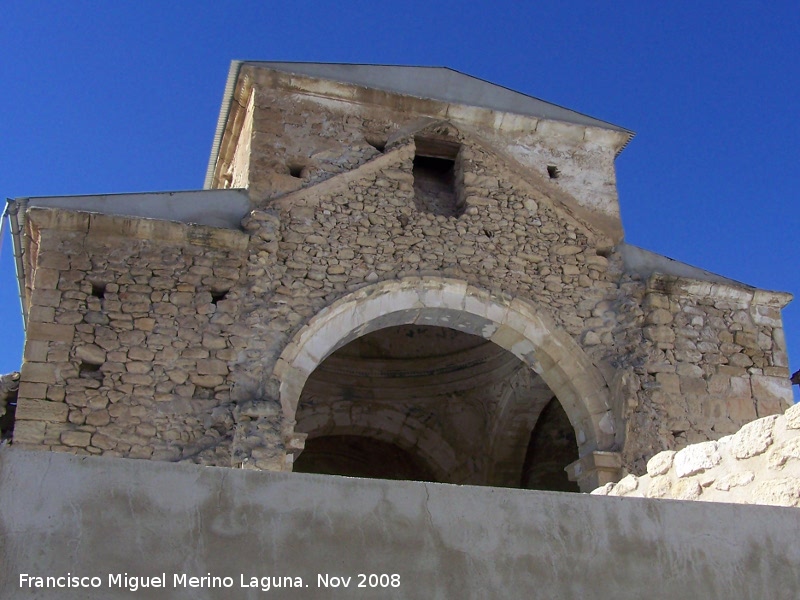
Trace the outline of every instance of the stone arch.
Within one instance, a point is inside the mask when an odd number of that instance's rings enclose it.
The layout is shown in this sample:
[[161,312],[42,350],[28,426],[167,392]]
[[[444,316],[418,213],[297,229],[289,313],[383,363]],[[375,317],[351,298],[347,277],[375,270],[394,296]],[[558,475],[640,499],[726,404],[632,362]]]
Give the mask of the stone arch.
[[409,481],[443,482],[442,476],[435,473],[419,454],[403,448],[398,444],[381,440],[374,435],[335,434],[307,437],[304,449],[293,463],[293,471],[298,472],[335,475],[351,477],[374,478]]
[[[418,458],[430,471],[435,476],[437,481],[446,481],[457,465],[456,454],[448,442],[435,432],[424,427],[422,423],[405,417],[400,427],[395,431],[388,431],[370,424],[362,425],[350,423],[337,426],[334,430],[321,432],[317,435],[310,435],[308,439],[316,437],[334,435],[356,435],[370,438],[395,445]],[[416,437],[415,431],[426,431],[421,440]]]
[[309,376],[331,353],[365,334],[388,327],[411,324],[447,327],[480,336],[511,352],[541,376],[559,400],[575,430],[581,458],[595,451],[613,449],[615,441],[614,417],[610,408],[608,387],[598,369],[573,339],[530,301],[493,294],[462,281],[436,277],[411,277],[367,286],[342,298],[318,313],[294,336],[277,361],[274,374],[278,382],[281,406],[287,423],[293,423],[301,393]]

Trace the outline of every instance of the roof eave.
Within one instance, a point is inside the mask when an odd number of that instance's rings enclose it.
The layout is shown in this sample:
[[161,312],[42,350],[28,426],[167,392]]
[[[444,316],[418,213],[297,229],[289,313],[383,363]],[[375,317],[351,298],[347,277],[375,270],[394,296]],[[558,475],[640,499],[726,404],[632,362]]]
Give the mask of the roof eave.
[[233,60],[230,66],[226,83],[224,90],[220,111],[214,136],[208,165],[205,177],[203,189],[210,189],[213,179],[219,153],[221,142],[225,131],[230,110],[234,97],[234,92],[235,88],[241,68],[245,61],[239,60]]

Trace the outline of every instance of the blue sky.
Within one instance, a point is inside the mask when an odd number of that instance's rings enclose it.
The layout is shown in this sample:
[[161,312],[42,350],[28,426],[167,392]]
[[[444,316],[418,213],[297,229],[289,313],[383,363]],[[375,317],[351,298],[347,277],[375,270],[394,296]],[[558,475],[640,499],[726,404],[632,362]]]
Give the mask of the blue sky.
[[[44,2],[4,0],[0,28],[0,140],[0,193],[7,197],[195,189],[202,185],[229,63],[233,59],[443,65],[632,129],[638,134],[616,163],[626,241],[758,287],[800,294],[800,211],[795,198],[800,188],[797,100],[800,95],[800,5],[790,1],[758,2],[415,2],[166,2],[150,0],[103,2]],[[19,368],[23,336],[11,251],[7,234],[0,258],[0,295],[5,341],[0,350],[0,373]],[[800,369],[800,299],[783,311],[792,369]]]

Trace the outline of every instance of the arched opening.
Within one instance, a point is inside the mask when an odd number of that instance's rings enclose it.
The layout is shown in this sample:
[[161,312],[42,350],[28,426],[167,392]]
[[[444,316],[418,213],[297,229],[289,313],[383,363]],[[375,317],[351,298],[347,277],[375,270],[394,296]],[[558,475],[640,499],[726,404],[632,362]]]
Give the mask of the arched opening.
[[[578,344],[545,314],[528,301],[495,295],[458,281],[435,277],[423,277],[381,282],[357,290],[319,312],[288,342],[273,371],[284,415],[287,447],[299,455],[307,434],[312,439],[324,435],[361,435],[393,443],[423,459],[439,481],[471,482],[477,477],[492,485],[518,485],[533,422],[515,419],[515,407],[525,406],[524,389],[534,389],[534,409],[525,414],[538,416],[551,397],[556,396],[574,431],[580,460],[569,468],[584,492],[595,488],[597,480],[593,461],[596,451],[613,451],[615,443],[615,418],[610,408],[608,385]],[[430,327],[478,338],[473,347],[458,347],[462,340],[438,353],[450,360],[453,353],[496,351],[519,360],[503,362],[512,366],[507,382],[518,376],[532,378],[525,386],[488,395],[499,403],[493,417],[485,416],[475,426],[474,415],[481,415],[481,410],[471,411],[464,422],[480,429],[493,419],[494,425],[481,441],[485,445],[483,455],[473,452],[465,463],[458,443],[454,445],[441,429],[428,426],[440,417],[423,410],[401,410],[384,402],[366,424],[360,418],[366,404],[346,400],[360,394],[358,381],[380,379],[380,396],[408,394],[403,387],[388,384],[402,379],[385,372],[377,378],[372,369],[363,370],[362,360],[381,360],[377,357],[347,355],[361,352],[364,344],[391,333],[396,337],[408,334],[403,326]],[[344,386],[345,377],[330,373],[329,365],[351,360],[351,383]],[[485,407],[487,400],[471,398],[455,404],[462,411],[472,404]],[[455,369],[456,376],[473,377],[470,369]],[[513,431],[513,444],[509,444],[504,434]],[[413,357],[393,356],[392,360],[413,360]],[[470,464],[478,456],[480,465]],[[519,470],[508,468],[518,462]]]
[[[460,484],[518,486],[524,478],[523,466],[530,431],[540,414],[549,415],[545,407],[554,394],[528,366],[510,352],[487,339],[446,327],[411,324],[384,328],[359,337],[328,356],[307,379],[297,407],[295,432],[308,435],[305,448],[295,463],[294,471],[393,479],[410,479]],[[539,440],[553,439],[556,450],[548,456],[546,443],[541,450],[551,468],[554,456],[566,458],[561,470],[578,458],[576,434],[571,432],[571,454],[562,452],[559,436],[549,433],[550,420]]]
[[365,436],[343,435],[314,437],[307,441],[306,446],[294,466],[294,472],[313,473],[368,478],[376,478],[398,480],[436,481],[434,476],[424,463],[412,454],[396,445]]
[[520,487],[527,489],[574,492],[579,492],[577,483],[569,480],[564,468],[579,459],[574,431],[563,409],[554,396],[541,412],[530,436],[522,472]]

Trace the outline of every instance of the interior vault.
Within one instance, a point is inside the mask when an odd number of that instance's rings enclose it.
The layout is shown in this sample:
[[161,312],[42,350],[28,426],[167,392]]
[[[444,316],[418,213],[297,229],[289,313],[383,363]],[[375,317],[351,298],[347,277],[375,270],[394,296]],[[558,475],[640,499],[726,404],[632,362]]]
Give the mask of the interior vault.
[[[460,484],[533,487],[551,481],[524,474],[532,469],[528,450],[538,418],[554,395],[539,376],[508,351],[483,338],[445,327],[406,325],[387,328],[364,335],[331,354],[306,381],[296,415],[296,432],[307,433],[306,449],[296,460],[294,471],[398,479],[417,479]],[[549,457],[547,443],[536,451],[536,460],[564,462],[560,469],[578,458],[574,432],[563,432],[563,421],[549,419],[539,427],[537,440],[550,442],[555,452]],[[562,450],[571,444],[573,457]]]

